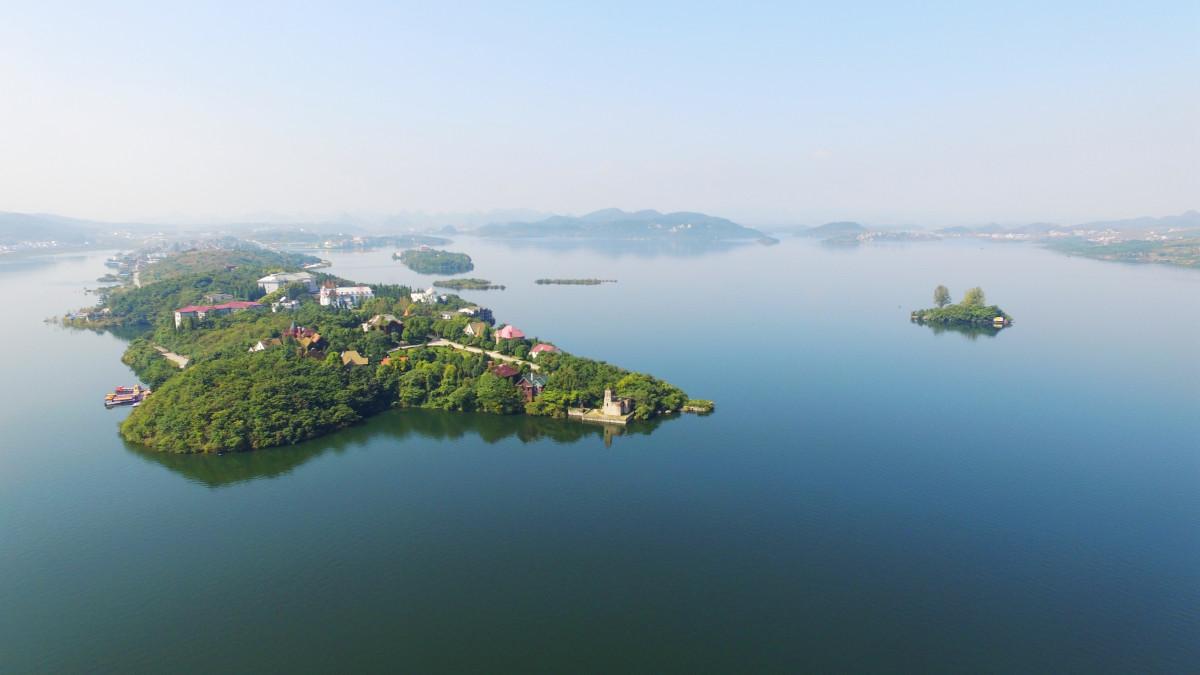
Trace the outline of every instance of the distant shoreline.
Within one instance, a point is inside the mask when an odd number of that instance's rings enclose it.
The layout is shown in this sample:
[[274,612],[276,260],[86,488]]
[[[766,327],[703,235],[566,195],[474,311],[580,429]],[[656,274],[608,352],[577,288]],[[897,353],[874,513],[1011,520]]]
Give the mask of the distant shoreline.
[[541,285],[599,285],[607,283],[617,283],[617,280],[613,279],[583,278],[575,279],[570,278],[554,279],[545,278],[535,280],[534,284]]

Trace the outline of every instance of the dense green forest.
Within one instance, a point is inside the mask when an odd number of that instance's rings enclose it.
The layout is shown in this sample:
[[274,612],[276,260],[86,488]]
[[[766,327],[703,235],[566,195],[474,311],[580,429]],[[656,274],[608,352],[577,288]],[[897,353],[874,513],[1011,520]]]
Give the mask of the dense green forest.
[[255,279],[271,271],[299,268],[306,264],[317,263],[321,260],[313,256],[270,250],[245,244],[237,249],[221,248],[207,248],[181,252],[148,267],[141,274],[141,284],[146,285],[176,278],[230,271],[232,268],[263,271]]
[[130,344],[122,356],[122,362],[131,367],[142,381],[152,388],[156,388],[171,377],[179,373],[179,368],[173,363],[165,358],[154,348],[154,344],[146,338],[136,338]]
[[[540,388],[530,402],[515,381],[534,374],[534,364],[521,361],[518,375],[496,376],[490,357],[447,347],[425,347],[423,343],[439,337],[524,359],[538,339],[493,341],[490,311],[471,316],[455,311],[471,304],[452,294],[439,304],[411,303],[407,286],[374,285],[375,297],[354,310],[323,307],[299,288],[285,288],[261,299],[265,304],[284,295],[302,300],[298,309],[275,313],[263,308],[174,325],[172,310],[210,292],[241,289],[245,298],[251,291],[238,285],[257,277],[263,268],[241,267],[184,275],[111,296],[107,302],[112,316],[141,322],[141,336],[131,342],[123,359],[155,392],[120,425],[123,437],[152,449],[171,452],[240,451],[293,443],[341,428],[379,411],[394,407],[565,417],[568,407],[597,407],[607,387],[632,400],[634,419],[644,420],[682,410],[689,399],[679,388],[647,375],[565,353],[544,353],[537,361]],[[402,323],[389,331],[362,327],[375,315],[393,315]],[[182,370],[160,356],[156,345],[189,357],[192,363]],[[341,353],[354,350],[369,360],[366,366],[343,365]],[[321,335],[318,342],[297,339],[296,326]],[[249,352],[258,341],[271,342],[265,351]],[[466,335],[468,323],[477,335]]]
[[238,451],[295,443],[346,426],[388,406],[376,380],[366,371],[340,369],[281,349],[260,353],[246,353],[197,363],[164,383],[121,424],[121,434],[128,440],[167,452],[205,452]]
[[401,262],[414,271],[423,274],[455,274],[468,272],[475,268],[471,259],[467,254],[433,249],[415,249],[402,252],[398,257]]

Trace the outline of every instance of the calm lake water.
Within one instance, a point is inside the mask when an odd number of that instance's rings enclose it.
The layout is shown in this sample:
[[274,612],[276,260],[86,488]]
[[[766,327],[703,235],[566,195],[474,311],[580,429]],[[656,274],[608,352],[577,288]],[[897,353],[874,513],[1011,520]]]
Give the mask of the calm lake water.
[[[509,289],[461,294],[495,309],[497,317],[574,352],[656,374],[719,406],[714,416],[684,417],[608,435],[598,427],[548,420],[423,412],[392,412],[343,433],[295,447],[217,458],[146,453],[120,441],[115,427],[127,410],[104,411],[102,393],[132,379],[115,336],[57,328],[41,320],[89,302],[81,289],[103,273],[104,253],[0,260],[7,301],[0,376],[0,672],[30,672],[641,671],[1196,672],[1200,665],[1200,272],[1073,259],[1028,246],[953,242],[833,249],[803,240],[711,250],[520,245],[461,238],[448,248],[472,254],[479,275]],[[967,336],[909,324],[908,309],[927,306],[938,282],[956,294],[980,284],[1017,322],[997,336]],[[428,283],[380,251],[332,254],[333,273],[367,282]],[[601,287],[535,286],[535,277],[618,278]]]

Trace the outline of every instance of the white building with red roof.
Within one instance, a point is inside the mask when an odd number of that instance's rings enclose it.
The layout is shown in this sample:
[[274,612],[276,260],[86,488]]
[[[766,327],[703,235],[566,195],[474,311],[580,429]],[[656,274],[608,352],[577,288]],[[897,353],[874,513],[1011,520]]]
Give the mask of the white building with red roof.
[[555,353],[561,351],[553,345],[546,343],[540,343],[531,347],[529,354],[530,358],[536,359],[538,355],[545,353]]
[[180,328],[185,318],[192,318],[198,320],[202,320],[211,315],[215,316],[239,312],[244,310],[262,308],[262,304],[252,301],[232,301],[215,305],[191,305],[177,309],[174,313],[176,329]]

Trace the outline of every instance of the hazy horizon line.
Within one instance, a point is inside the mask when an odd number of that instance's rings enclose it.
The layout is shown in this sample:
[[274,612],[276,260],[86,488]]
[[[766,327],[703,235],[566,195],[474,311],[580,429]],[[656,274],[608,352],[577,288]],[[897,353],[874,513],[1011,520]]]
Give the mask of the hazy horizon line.
[[236,215],[186,216],[181,214],[123,218],[100,218],[54,211],[30,211],[4,210],[0,213],[33,217],[58,218],[112,226],[133,225],[182,228],[223,227],[246,225],[282,226],[329,226],[333,225],[388,226],[388,220],[407,220],[411,222],[391,224],[398,227],[475,227],[490,223],[515,222],[531,222],[557,216],[582,217],[595,212],[614,208],[629,213],[651,210],[665,214],[681,212],[701,213],[726,219],[745,226],[757,228],[773,227],[780,228],[814,227],[835,222],[854,222],[875,227],[893,228],[908,227],[917,229],[997,225],[1011,227],[1039,224],[1068,226],[1092,223],[1178,216],[1199,211],[1196,207],[1164,212],[1098,216],[1069,219],[1037,218],[1020,219],[1004,218],[949,219],[934,223],[911,218],[836,216],[800,218],[747,218],[696,209],[627,208],[610,206],[597,209],[556,211],[525,207],[506,207],[457,211],[410,209],[391,211],[343,211],[320,214],[265,211]]

